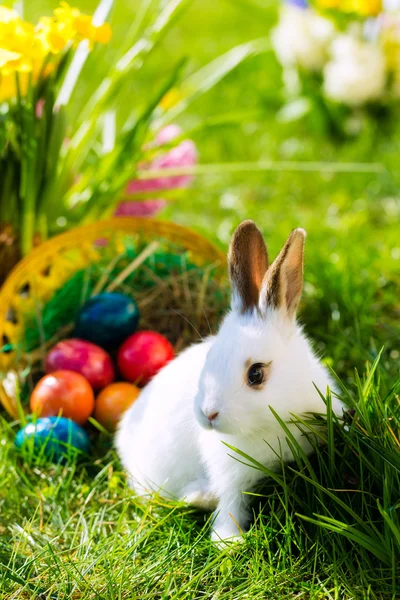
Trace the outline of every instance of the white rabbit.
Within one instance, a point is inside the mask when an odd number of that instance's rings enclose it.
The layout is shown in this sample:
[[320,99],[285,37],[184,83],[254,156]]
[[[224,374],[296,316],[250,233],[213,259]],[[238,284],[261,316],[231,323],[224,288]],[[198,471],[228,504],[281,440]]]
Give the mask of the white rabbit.
[[[152,489],[167,497],[183,499],[196,506],[211,510],[218,509],[211,536],[215,541],[237,538],[249,522],[248,495],[242,493],[252,489],[263,476],[262,472],[241,463],[232,457],[235,453],[222,442],[235,447],[272,469],[279,468],[279,455],[287,462],[293,458],[284,432],[269,407],[274,409],[284,421],[290,422],[293,416],[308,412],[323,413],[326,407],[315,387],[325,394],[327,387],[334,388],[328,373],[315,356],[302,330],[296,323],[296,312],[302,292],[305,231],[299,228],[292,232],[279,255],[269,268],[266,248],[260,232],[252,221],[245,221],[236,229],[231,242],[228,259],[232,293],[232,305],[217,334],[186,350],[166,366],[148,385],[122,418],[116,437],[116,446],[123,465],[129,474],[131,485],[138,494],[146,496]],[[303,450],[310,452],[312,447],[295,424],[291,422],[288,426]],[[333,396],[333,411],[342,414],[342,403]]]

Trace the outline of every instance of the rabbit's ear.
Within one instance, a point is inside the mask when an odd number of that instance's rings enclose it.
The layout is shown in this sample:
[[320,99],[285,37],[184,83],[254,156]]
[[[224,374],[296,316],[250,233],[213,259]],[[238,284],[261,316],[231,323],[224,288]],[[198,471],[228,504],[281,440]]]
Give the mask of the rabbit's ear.
[[306,233],[303,229],[299,228],[293,231],[289,237],[279,255],[272,264],[267,273],[264,280],[260,297],[260,310],[264,312],[269,309],[276,309],[283,310],[286,316],[293,320],[301,298],[303,283],[304,253],[304,245]]
[[259,306],[259,297],[261,288],[268,266],[268,259],[266,246],[262,236],[259,230],[253,221],[248,220],[241,223],[236,230],[232,238],[229,250],[228,259],[229,273],[231,282],[232,294],[232,308],[243,314]]

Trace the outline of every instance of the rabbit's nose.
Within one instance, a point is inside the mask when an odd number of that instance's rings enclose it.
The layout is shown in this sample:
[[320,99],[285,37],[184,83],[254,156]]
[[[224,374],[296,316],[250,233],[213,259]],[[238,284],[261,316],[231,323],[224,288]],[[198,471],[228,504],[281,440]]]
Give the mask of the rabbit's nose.
[[211,422],[217,418],[219,414],[219,412],[214,412],[214,413],[206,415],[208,420]]

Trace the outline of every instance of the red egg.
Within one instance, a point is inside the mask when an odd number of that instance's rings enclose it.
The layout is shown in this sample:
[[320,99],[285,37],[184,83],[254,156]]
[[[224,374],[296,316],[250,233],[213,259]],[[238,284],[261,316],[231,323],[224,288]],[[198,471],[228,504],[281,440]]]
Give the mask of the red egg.
[[72,420],[81,425],[85,423],[93,411],[94,407],[94,396],[93,389],[85,378],[80,374],[72,371],[64,370],[60,370],[44,376],[37,384],[32,393],[30,400],[30,407],[33,412],[42,417],[61,415]]
[[141,331],[132,335],[123,343],[118,352],[118,366],[122,375],[126,380],[143,385],[147,383],[152,377],[174,357],[174,351],[172,346],[166,338],[157,332],[149,331]]
[[60,370],[67,370],[79,373],[85,377],[95,391],[105,387],[114,381],[115,375],[114,367],[111,358],[107,352],[93,343],[78,339],[67,339],[56,344],[49,353],[46,359],[45,370],[49,373]]

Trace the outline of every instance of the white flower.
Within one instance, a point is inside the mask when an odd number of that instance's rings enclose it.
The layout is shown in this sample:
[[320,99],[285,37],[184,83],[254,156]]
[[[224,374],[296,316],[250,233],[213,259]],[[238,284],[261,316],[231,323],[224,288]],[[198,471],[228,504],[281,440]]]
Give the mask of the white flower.
[[332,100],[352,106],[359,106],[371,101],[380,99],[384,92],[386,81],[386,72],[384,55],[381,49],[377,44],[361,41],[349,35],[341,35],[333,41],[331,50],[333,59],[324,67],[324,91],[326,96]]
[[400,0],[383,0],[383,7],[385,11],[389,12],[396,11],[400,9]]
[[280,19],[272,34],[272,43],[279,60],[283,66],[295,66],[309,70],[320,70],[326,62],[328,46],[334,33],[334,25],[328,20],[319,16],[311,9],[297,7],[293,5],[286,5],[281,10]]

